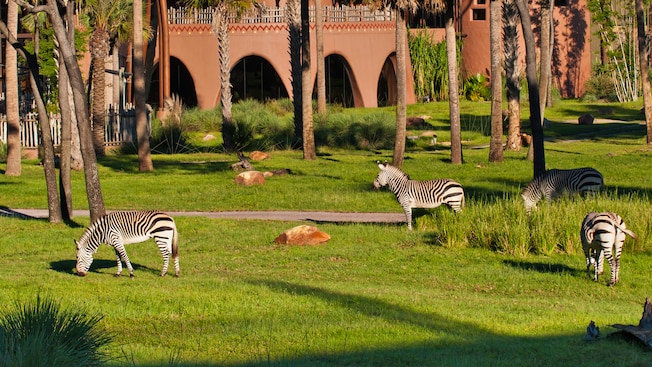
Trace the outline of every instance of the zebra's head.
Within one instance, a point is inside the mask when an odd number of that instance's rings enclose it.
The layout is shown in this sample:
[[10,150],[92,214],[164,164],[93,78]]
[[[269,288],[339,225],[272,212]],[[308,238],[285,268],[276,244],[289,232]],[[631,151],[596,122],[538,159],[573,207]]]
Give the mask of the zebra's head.
[[388,173],[386,169],[389,165],[386,161],[384,164],[379,161],[377,161],[378,166],[380,169],[380,171],[373,183],[373,185],[374,189],[378,190],[382,187],[387,185],[388,183]]
[[84,242],[83,237],[80,241],[74,240],[77,249],[76,266],[77,275],[81,276],[85,276],[89,269],[92,263],[93,259],[92,254],[88,251],[87,247],[82,244]]
[[530,214],[532,209],[536,207],[537,202],[541,199],[541,194],[538,188],[538,182],[535,180],[527,185],[521,193],[521,195],[524,201],[526,212],[528,214]]

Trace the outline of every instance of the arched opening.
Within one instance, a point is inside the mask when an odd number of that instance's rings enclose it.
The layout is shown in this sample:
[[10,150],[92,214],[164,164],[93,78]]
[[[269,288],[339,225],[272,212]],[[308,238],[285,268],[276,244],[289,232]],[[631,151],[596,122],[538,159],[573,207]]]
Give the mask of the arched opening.
[[[189,108],[197,107],[198,104],[196,90],[192,76],[186,67],[178,58],[170,57],[170,93],[178,95],[186,107]],[[160,85],[159,80],[159,63],[154,68],[152,77],[150,90],[147,102],[155,108],[159,107],[159,89]]]
[[[328,104],[338,104],[344,107],[351,107],[355,106],[354,94],[352,90],[352,86],[350,74],[351,72],[349,65],[343,57],[339,55],[334,54],[326,57],[325,60],[325,68],[326,100]],[[316,98],[317,89],[315,84],[313,91],[313,98]]]
[[270,99],[275,99],[288,98],[288,94],[278,74],[270,63],[262,57],[256,56],[247,56],[239,61],[233,68],[231,72],[231,78],[233,103],[243,99],[254,99],[263,102]]
[[393,60],[390,55],[385,61],[378,79],[377,94],[377,99],[379,107],[396,105],[397,101],[396,91],[397,83]]

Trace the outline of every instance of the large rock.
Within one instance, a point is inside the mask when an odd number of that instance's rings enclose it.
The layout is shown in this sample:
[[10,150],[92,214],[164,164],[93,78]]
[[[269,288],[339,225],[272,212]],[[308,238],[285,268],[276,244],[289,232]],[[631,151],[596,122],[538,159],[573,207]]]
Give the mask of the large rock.
[[270,153],[259,151],[254,151],[249,154],[249,158],[254,161],[260,161],[268,159],[271,157]]
[[240,173],[236,176],[235,180],[236,184],[244,186],[262,185],[265,184],[265,178],[262,172],[256,171],[248,171]]
[[331,237],[326,233],[319,231],[316,227],[307,225],[300,225],[285,231],[274,240],[277,244],[298,245],[300,246],[305,245],[317,245],[329,241]]
[[578,119],[578,124],[581,125],[589,125],[593,124],[594,120],[594,117],[590,114],[583,114],[585,115],[581,115]]

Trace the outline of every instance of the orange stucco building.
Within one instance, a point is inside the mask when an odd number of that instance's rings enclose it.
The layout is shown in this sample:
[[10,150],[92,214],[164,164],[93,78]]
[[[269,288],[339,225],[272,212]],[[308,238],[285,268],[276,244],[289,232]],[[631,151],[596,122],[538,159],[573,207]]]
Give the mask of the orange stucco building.
[[[390,9],[374,10],[359,6],[328,5],[324,9],[324,55],[327,61],[327,91],[330,103],[340,103],[346,106],[373,107],[395,103],[395,17]],[[240,18],[233,18],[229,26],[230,40],[230,65],[234,99],[248,98],[263,99],[292,96],[288,32],[284,2],[272,2]],[[168,86],[170,93],[180,95],[185,104],[205,109],[218,106],[220,89],[217,36],[211,32],[211,10],[187,12],[171,7],[168,11],[168,24],[170,68]],[[586,7],[586,0],[557,0],[554,13],[555,25],[555,43],[552,69],[554,86],[559,90],[562,97],[573,98],[583,95],[585,83],[591,73],[590,15]],[[490,76],[489,17],[489,0],[460,0],[455,7],[456,28],[462,40],[461,78],[478,73]],[[423,24],[431,26],[430,31],[436,42],[444,40],[441,18],[416,15],[409,16],[412,26]],[[164,95],[159,89],[162,73],[155,73],[149,100],[151,104],[158,105]],[[410,67],[407,76],[408,103],[416,103]],[[311,29],[311,53],[315,56],[316,46],[313,21]],[[536,38],[538,34],[538,16],[533,10],[532,18]],[[525,46],[521,44],[521,59],[525,58]],[[315,79],[316,69],[313,55],[312,75]]]

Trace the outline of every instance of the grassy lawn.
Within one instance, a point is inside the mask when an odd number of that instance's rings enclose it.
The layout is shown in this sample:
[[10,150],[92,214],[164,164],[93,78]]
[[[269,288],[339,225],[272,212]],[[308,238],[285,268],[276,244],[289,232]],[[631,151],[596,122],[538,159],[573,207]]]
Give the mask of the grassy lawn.
[[[276,235],[300,222],[213,219],[177,216],[180,237],[181,278],[158,276],[163,262],[153,242],[127,246],[137,277],[113,277],[116,267],[113,249],[101,247],[86,278],[76,277],[74,239],[80,238],[89,217],[75,217],[73,225],[51,224],[46,221],[0,217],[0,312],[41,295],[51,296],[66,307],[78,307],[104,315],[101,324],[116,337],[110,348],[112,366],[563,366],[652,366],[652,352],[637,343],[608,335],[614,331],[612,324],[638,324],[645,299],[651,295],[648,276],[652,260],[652,182],[649,174],[651,149],[647,146],[638,106],[614,106],[610,118],[623,121],[581,127],[567,122],[603,107],[565,102],[548,113],[553,126],[545,131],[547,168],[595,167],[604,174],[608,189],[596,197],[567,199],[541,207],[529,217],[525,215],[519,192],[532,179],[532,166],[523,152],[506,152],[503,164],[488,164],[488,138],[476,125],[488,120],[488,103],[464,104],[465,122],[464,165],[452,166],[446,145],[421,142],[408,150],[403,169],[416,179],[451,178],[463,184],[467,197],[466,209],[457,216],[445,208],[417,211],[414,231],[409,232],[405,225],[312,223],[333,237],[326,245],[292,248],[272,243]],[[402,212],[391,192],[373,190],[371,183],[378,172],[376,160],[391,160],[391,151],[344,151],[321,147],[317,162],[305,162],[298,151],[274,151],[270,160],[252,163],[258,170],[291,169],[293,174],[269,178],[263,187],[236,187],[230,166],[237,157],[218,153],[154,156],[155,172],[138,174],[135,156],[111,155],[100,160],[100,176],[107,209],[157,209],[170,211],[255,210],[323,210],[347,212]],[[627,239],[622,260],[621,281],[613,288],[607,287],[609,267],[597,283],[587,280],[579,237],[579,226],[584,215],[589,211],[618,211],[640,240]],[[42,168],[37,161],[25,161],[21,177],[0,177],[0,206],[10,208],[46,208],[46,195]],[[442,142],[446,142],[446,104],[432,103],[410,106],[410,115],[425,115]],[[86,209],[83,173],[73,172],[74,207]],[[599,341],[583,341],[589,321],[594,320],[603,334]]]

